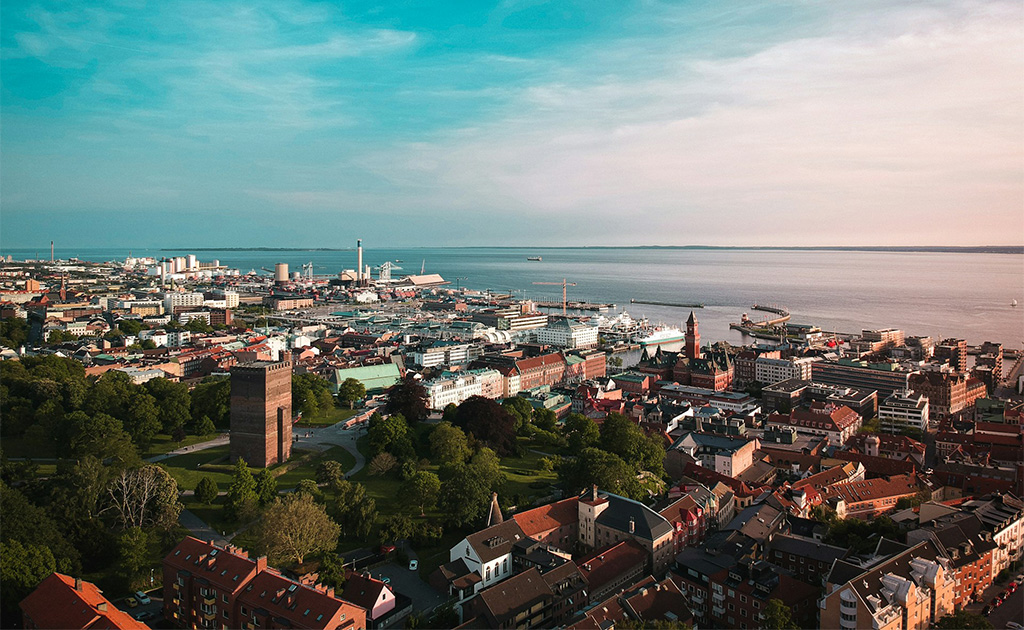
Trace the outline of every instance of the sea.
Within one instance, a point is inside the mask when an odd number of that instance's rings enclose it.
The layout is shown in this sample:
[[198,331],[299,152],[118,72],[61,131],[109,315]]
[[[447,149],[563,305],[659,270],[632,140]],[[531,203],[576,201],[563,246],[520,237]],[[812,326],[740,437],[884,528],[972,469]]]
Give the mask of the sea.
[[[704,305],[693,309],[703,343],[720,341],[743,345],[754,340],[728,327],[745,313],[757,321],[768,315],[751,310],[753,303],[783,307],[792,314],[791,323],[816,325],[826,332],[857,333],[864,329],[899,328],[907,335],[965,338],[972,345],[991,340],[1010,348],[1021,348],[1024,341],[1024,254],[982,252],[708,248],[512,248],[472,247],[376,248],[364,245],[364,263],[375,267],[389,260],[398,267],[392,275],[438,273],[454,287],[509,293],[518,298],[561,302],[564,279],[569,300],[615,304],[609,315],[625,310],[632,316],[683,328],[691,309],[634,303],[630,300]],[[98,261],[125,260],[129,255],[159,257],[194,254],[203,262],[216,261],[242,272],[272,270],[276,263],[287,263],[291,272],[301,271],[304,264],[312,263],[315,275],[328,275],[356,267],[356,249],[328,250],[85,248],[56,248],[56,257]],[[18,259],[48,257],[49,249],[5,248],[0,254]]]

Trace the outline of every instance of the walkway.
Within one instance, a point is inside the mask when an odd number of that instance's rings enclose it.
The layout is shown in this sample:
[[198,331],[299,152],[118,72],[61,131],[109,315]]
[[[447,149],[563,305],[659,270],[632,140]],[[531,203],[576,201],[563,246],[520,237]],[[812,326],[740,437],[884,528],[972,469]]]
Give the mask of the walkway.
[[158,462],[169,458],[188,453],[209,449],[228,444],[229,442],[229,434],[224,433],[209,441],[179,448],[160,455],[149,458],[145,461],[152,463]]
[[350,452],[355,457],[355,464],[351,470],[347,471],[346,476],[351,476],[361,469],[365,464],[365,459],[356,446],[357,439],[366,433],[364,427],[356,427],[348,429],[344,428],[344,422],[340,422],[327,427],[293,429],[293,435],[298,435],[298,440],[294,445],[295,447],[319,450],[326,450],[332,446],[341,446]]
[[213,529],[192,512],[184,508],[179,516],[179,521],[181,525],[188,529],[193,536],[204,541],[211,541],[222,546],[226,544],[229,539]]

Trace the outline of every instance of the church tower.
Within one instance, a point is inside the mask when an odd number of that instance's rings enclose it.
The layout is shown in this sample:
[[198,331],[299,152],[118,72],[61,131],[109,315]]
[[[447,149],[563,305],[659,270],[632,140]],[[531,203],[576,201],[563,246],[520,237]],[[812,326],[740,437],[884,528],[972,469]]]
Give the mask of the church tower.
[[684,348],[687,359],[694,359],[701,358],[700,343],[700,338],[698,330],[698,323],[692,310],[686,323],[685,346]]

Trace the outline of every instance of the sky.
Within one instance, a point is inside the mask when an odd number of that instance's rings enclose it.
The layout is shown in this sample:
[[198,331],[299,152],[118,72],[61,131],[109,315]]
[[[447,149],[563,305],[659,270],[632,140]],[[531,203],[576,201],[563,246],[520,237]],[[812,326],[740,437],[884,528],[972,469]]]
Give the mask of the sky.
[[552,245],[1024,245],[1024,2],[861,0],[854,2],[469,1],[401,2],[181,0],[41,3],[7,0],[0,4],[0,248],[39,247],[53,240],[77,246],[346,247],[358,236],[383,246]]

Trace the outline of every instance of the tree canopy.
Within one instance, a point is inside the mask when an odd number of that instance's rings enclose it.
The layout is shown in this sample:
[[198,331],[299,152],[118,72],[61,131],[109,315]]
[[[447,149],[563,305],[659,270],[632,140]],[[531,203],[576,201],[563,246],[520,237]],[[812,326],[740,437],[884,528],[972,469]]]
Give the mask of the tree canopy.
[[338,392],[338,399],[353,408],[356,401],[363,399],[366,395],[366,389],[364,384],[359,380],[352,378],[347,378],[339,385]]
[[597,448],[591,447],[582,450],[575,460],[565,462],[559,470],[559,477],[570,491],[581,491],[594,485],[603,490],[638,500],[647,497],[637,478],[636,471],[618,456]]
[[491,399],[480,396],[472,396],[459,405],[455,415],[455,424],[473,436],[478,441],[489,447],[501,455],[510,455],[514,449],[516,442],[516,429],[517,419],[508,410]]
[[429,397],[423,385],[412,375],[408,375],[403,379],[387,390],[387,401],[385,409],[388,414],[400,414],[410,423],[422,421],[428,417],[429,413],[428,401]]
[[306,556],[321,551],[331,550],[336,546],[341,529],[327,514],[322,506],[314,502],[313,497],[306,493],[292,493],[276,500],[267,508],[258,527],[257,536],[260,548],[268,555],[271,562],[290,561],[301,564]]
[[470,450],[467,438],[463,430],[449,422],[443,421],[437,425],[430,434],[429,439],[431,453],[439,465],[459,463],[464,461],[470,456]]

